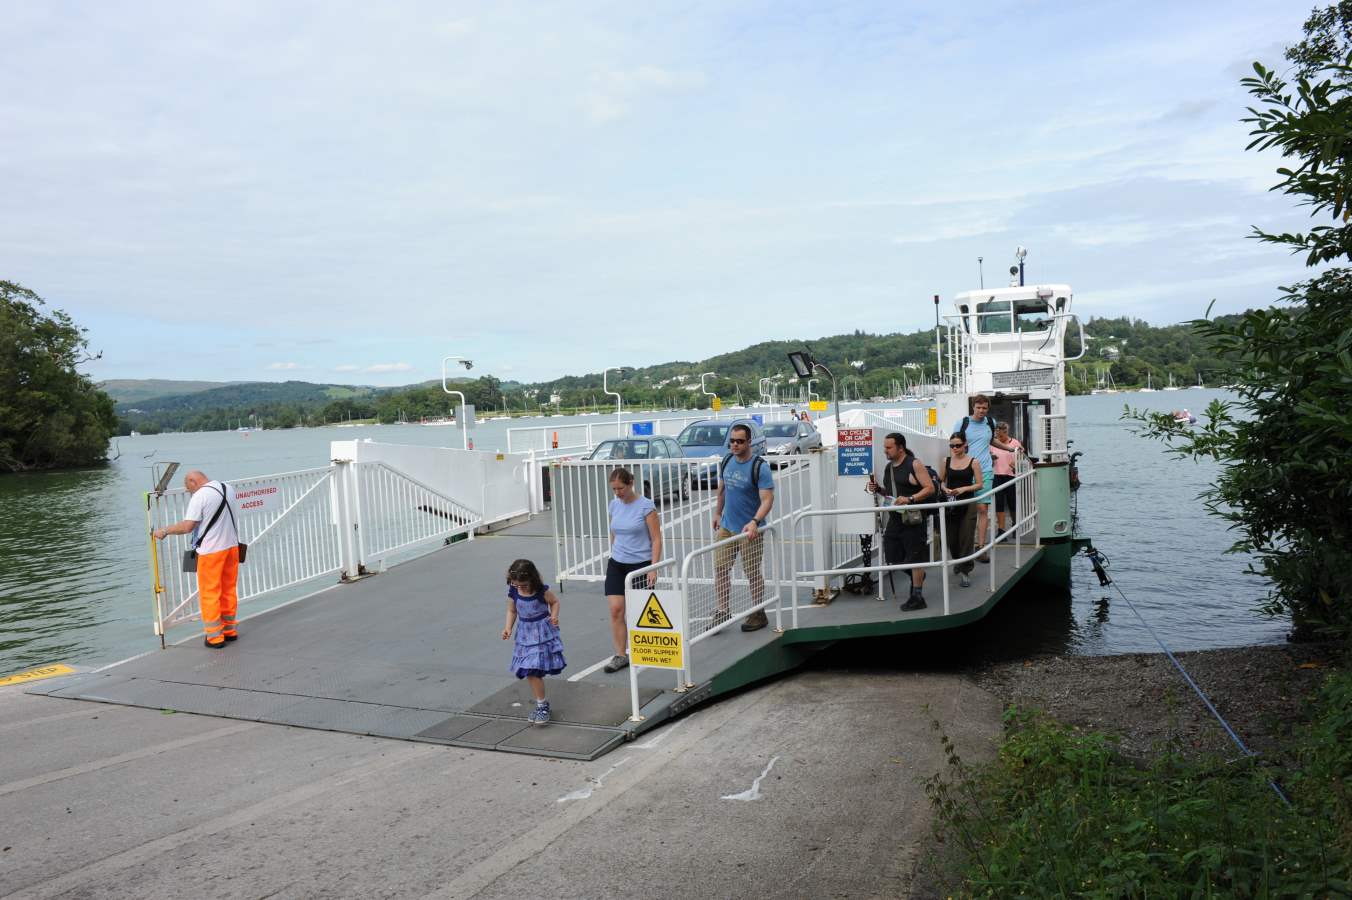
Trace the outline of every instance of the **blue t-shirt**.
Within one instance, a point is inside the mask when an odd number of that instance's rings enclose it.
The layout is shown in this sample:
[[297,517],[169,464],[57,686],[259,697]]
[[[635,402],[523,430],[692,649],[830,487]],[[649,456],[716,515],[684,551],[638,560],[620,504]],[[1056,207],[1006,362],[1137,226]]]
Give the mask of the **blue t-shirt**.
[[628,503],[614,497],[609,504],[610,531],[615,536],[610,555],[616,562],[627,563],[649,562],[652,558],[652,548],[651,537],[645,520],[647,515],[656,509],[652,499],[640,495]]
[[[980,422],[973,418],[968,421],[966,435],[968,443],[968,453],[980,462],[984,480],[989,481],[993,469],[990,445],[994,432],[991,424],[993,420],[988,415]],[[963,424],[960,419],[950,433],[959,433]]]
[[751,456],[741,463],[734,455],[727,463],[721,476],[724,494],[724,503],[720,526],[730,532],[738,532],[752,520],[760,505],[759,490],[774,490],[771,467],[768,461],[762,459],[759,468],[759,485],[752,486],[751,481],[755,457]]

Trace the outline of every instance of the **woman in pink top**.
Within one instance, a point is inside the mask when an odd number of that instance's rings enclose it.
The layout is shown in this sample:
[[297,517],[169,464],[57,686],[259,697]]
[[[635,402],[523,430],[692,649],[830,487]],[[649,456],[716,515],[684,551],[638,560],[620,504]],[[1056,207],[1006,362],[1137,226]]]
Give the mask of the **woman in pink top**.
[[[1017,520],[1016,503],[1017,488],[999,489],[1013,479],[1016,452],[1023,450],[1020,442],[1010,437],[1008,423],[1000,422],[996,428],[995,440],[990,445],[994,474],[995,503],[997,514],[997,525],[998,533],[1003,534],[1006,528],[1006,511],[1012,523]],[[1014,449],[1010,450],[1002,449],[996,444],[1004,444]]]

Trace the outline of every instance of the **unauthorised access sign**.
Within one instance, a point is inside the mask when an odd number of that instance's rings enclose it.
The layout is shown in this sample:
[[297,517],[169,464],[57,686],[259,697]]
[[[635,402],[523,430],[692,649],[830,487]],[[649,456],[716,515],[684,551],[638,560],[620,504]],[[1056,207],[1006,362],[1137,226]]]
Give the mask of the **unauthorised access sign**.
[[684,668],[684,625],[682,618],[680,590],[655,590],[643,588],[626,590],[626,619],[628,627],[630,661],[632,665],[676,669]]

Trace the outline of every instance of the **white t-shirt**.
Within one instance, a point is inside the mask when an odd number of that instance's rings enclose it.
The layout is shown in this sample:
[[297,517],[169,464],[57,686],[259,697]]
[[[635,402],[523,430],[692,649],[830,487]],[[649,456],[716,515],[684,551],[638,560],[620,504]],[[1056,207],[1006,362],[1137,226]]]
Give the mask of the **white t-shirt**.
[[[239,544],[238,534],[230,512],[238,509],[235,490],[226,484],[224,488],[232,509],[224,509],[198,545],[198,553],[203,555],[224,551]],[[215,514],[222,501],[222,484],[218,481],[211,481],[199,488],[191,497],[184,518],[198,523],[191,537],[196,540]]]

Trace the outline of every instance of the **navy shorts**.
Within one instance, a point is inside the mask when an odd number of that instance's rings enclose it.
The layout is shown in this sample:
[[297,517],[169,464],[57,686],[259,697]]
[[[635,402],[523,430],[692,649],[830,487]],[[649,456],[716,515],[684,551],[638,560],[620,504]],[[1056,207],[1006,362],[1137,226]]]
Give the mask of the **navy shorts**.
[[607,563],[605,582],[605,596],[625,595],[627,576],[633,572],[651,565],[651,561],[645,561],[633,563],[619,562],[611,558]]

